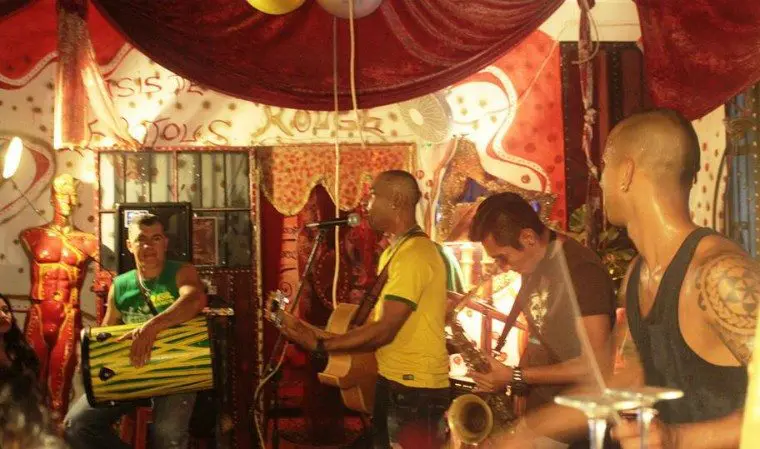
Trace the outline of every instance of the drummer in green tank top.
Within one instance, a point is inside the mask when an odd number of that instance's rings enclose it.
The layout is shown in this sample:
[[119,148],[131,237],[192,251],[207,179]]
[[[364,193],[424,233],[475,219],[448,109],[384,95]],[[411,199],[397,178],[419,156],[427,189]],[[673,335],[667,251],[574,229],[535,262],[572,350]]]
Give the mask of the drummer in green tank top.
[[151,302],[159,314],[165,310],[179,298],[179,293],[176,281],[177,274],[184,264],[176,261],[167,260],[162,271],[156,279],[140,279],[137,270],[133,270],[117,277],[114,281],[114,304],[121,316],[121,321],[127,324],[143,323],[151,319],[153,315],[145,299],[142,288],[148,293]]
[[[108,305],[102,326],[125,324],[143,324],[119,339],[131,339],[130,362],[139,368],[149,362],[152,348],[158,334],[165,329],[183,323],[197,316],[207,304],[207,298],[195,267],[189,264],[165,259],[168,241],[162,224],[156,215],[141,215],[129,225],[127,246],[135,259],[136,269],[116,277],[108,295]],[[134,405],[124,404],[109,408],[92,408],[83,395],[69,411],[65,420],[66,427],[65,432],[66,439],[73,449],[94,449],[98,448],[121,449],[130,448],[112,431],[112,424],[124,414],[132,410]],[[153,398],[153,423],[162,432],[156,432],[152,447],[157,449],[186,448],[188,444],[188,427],[195,399],[195,393],[171,395]]]

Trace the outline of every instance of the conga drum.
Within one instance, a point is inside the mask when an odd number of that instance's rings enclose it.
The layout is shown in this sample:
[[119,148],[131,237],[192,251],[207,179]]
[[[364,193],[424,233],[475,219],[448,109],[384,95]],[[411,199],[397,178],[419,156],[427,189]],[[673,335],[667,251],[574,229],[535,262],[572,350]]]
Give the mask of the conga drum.
[[83,384],[88,401],[92,407],[103,406],[160,396],[213,389],[213,368],[206,317],[200,316],[160,332],[155,341],[149,363],[137,369],[130,361],[131,340],[115,341],[121,336],[141,325],[132,324],[103,327],[89,327],[82,330],[81,343]]

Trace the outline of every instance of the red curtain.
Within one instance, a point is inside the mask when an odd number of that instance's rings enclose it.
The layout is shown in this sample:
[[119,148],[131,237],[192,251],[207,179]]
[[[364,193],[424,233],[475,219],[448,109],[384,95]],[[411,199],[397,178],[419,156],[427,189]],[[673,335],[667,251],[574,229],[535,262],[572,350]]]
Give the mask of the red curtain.
[[[278,392],[280,400],[287,405],[302,407],[304,412],[306,439],[316,444],[333,445],[341,442],[344,435],[343,409],[338,390],[321,384],[315,375],[324,369],[323,361],[313,359],[297,346],[290,346],[283,370],[283,375]],[[359,227],[343,230],[341,242],[341,274],[338,292],[342,301],[354,302],[355,293],[368,287],[375,278],[374,273],[378,235],[374,232],[365,232],[366,218]],[[331,229],[317,252],[310,277],[307,281],[299,309],[300,316],[310,323],[322,326],[326,323],[332,311],[330,294],[334,270],[334,234]],[[282,271],[284,216],[263,196],[261,203],[262,286],[265,294],[278,288],[293,296],[299,285],[288,285],[283,281]],[[317,233],[302,229],[305,223],[333,218],[335,206],[325,188],[318,185],[311,192],[307,203],[297,214],[299,224],[297,257],[300,273],[304,267]],[[271,325],[265,325],[265,354],[268,358],[278,333]],[[371,277],[363,280],[361,275],[371,271]]]
[[0,17],[3,17],[7,15],[11,14],[32,3],[33,0],[0,0]]
[[[51,56],[57,49],[58,34],[57,27],[56,0],[0,0],[0,41],[2,48],[0,55],[0,89],[13,89],[23,87],[29,81],[30,75],[37,75],[31,71],[43,68],[41,61],[52,62]],[[88,25],[98,63],[102,65],[110,63],[125,43],[124,38],[95,10],[91,8],[87,18]],[[86,3],[81,0],[60,0],[65,4]]]
[[[134,45],[155,61],[179,75],[236,97],[273,105],[305,109],[333,109],[333,17],[312,0],[293,12],[282,16],[273,16],[260,13],[243,0],[186,0],[175,2],[149,0],[93,0],[95,4]],[[379,9],[366,17],[356,20],[356,78],[360,107],[365,108],[401,101],[441,89],[458,81],[486,66],[524,38],[550,16],[564,1],[557,0],[384,0]],[[337,19],[340,103],[343,109],[350,108],[349,77],[349,29],[347,20]]]
[[648,89],[655,104],[679,110],[692,120],[698,118],[725,102],[731,97],[760,79],[760,0],[637,0],[645,57]]
[[[266,198],[262,196],[260,206],[260,214],[261,226],[260,230],[261,246],[261,254],[262,258],[259,262],[262,268],[262,289],[266,301],[267,293],[278,289],[280,281],[280,272],[279,270],[282,246],[283,217]],[[268,358],[271,353],[274,342],[278,336],[278,332],[273,326],[265,325],[264,332],[264,355]]]

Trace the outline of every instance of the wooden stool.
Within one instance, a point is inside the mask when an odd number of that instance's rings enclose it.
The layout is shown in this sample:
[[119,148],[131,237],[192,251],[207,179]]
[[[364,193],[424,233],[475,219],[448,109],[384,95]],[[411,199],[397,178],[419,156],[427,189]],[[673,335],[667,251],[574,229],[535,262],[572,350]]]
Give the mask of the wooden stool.
[[152,407],[137,407],[133,414],[126,415],[122,418],[120,426],[120,438],[126,443],[132,445],[133,449],[147,449],[148,427],[152,421]]

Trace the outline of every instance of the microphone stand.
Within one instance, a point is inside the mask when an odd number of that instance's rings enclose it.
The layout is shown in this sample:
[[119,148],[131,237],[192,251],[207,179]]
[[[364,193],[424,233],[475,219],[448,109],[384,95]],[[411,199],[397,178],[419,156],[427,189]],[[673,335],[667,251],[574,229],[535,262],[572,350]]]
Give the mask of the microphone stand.
[[[263,373],[263,379],[271,375],[272,388],[274,392],[272,400],[264,402],[264,427],[267,428],[267,421],[266,417],[269,416],[270,411],[278,407],[277,398],[277,394],[281,372],[273,373],[277,366],[278,357],[284,349],[285,340],[281,332],[275,343],[267,365]],[[295,296],[292,301],[291,311],[295,309],[302,295],[307,278],[311,271],[317,249],[325,239],[328,227],[320,227],[312,247],[302,274],[300,283]],[[279,437],[278,433],[277,418],[275,420],[272,436],[272,448],[277,449],[279,446]],[[254,409],[256,406],[256,402],[259,398],[254,398]],[[266,433],[266,428],[263,432]]]

